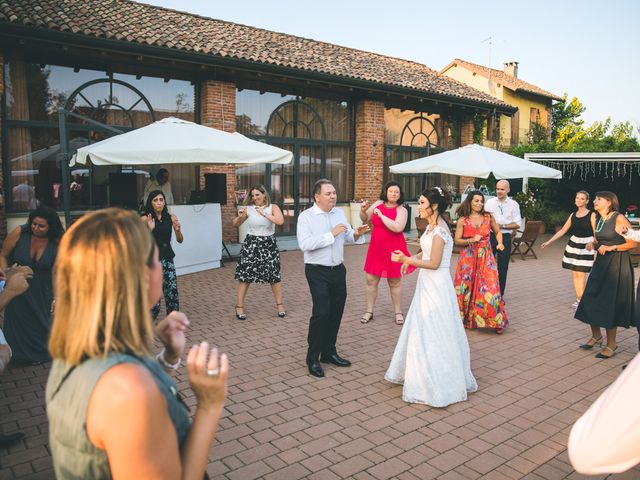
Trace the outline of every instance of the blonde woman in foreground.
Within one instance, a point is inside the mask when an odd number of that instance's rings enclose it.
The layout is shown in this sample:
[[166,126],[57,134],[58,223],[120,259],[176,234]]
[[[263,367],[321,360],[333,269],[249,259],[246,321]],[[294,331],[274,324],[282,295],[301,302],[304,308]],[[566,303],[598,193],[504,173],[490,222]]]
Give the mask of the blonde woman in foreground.
[[49,420],[50,444],[57,479],[149,478],[158,479],[206,479],[205,469],[226,396],[228,360],[205,342],[192,346],[187,359],[188,379],[197,399],[193,423],[189,423],[189,411],[166,372],[178,369],[185,344],[185,331],[189,322],[184,314],[174,311],[157,325],[155,332],[165,348],[154,358],[151,351],[155,334],[149,309],[161,295],[162,271],[157,248],[147,228],[133,212],[112,208],[85,215],[72,226],[62,239],[55,271],[56,307],[50,342],[50,350],[54,360],[46,388],[47,413]]

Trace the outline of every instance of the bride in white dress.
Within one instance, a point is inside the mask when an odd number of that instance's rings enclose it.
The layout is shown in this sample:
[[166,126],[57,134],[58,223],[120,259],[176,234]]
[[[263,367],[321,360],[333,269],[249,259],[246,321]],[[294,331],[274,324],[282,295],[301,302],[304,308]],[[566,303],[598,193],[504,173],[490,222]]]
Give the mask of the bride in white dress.
[[453,239],[440,213],[446,209],[448,202],[440,189],[436,187],[423,192],[419,199],[420,218],[428,219],[429,224],[420,240],[422,255],[407,257],[399,250],[392,254],[392,261],[404,263],[403,272],[412,266],[420,269],[414,296],[389,367],[385,375],[387,381],[403,385],[403,400],[407,402],[425,404],[435,407],[444,407],[467,399],[467,393],[477,391],[477,383],[471,371],[469,346],[460,313],[449,268],[453,244]]

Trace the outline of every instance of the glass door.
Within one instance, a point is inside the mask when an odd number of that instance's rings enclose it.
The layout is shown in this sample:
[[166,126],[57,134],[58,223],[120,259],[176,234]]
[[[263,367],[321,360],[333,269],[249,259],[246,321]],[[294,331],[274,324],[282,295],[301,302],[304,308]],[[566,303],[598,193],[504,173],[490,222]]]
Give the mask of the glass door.
[[277,146],[294,152],[294,159],[292,163],[287,165],[271,165],[271,183],[272,201],[281,207],[284,217],[284,223],[281,229],[281,235],[295,235],[297,220],[299,213],[313,204],[313,185],[322,175],[323,168],[322,155],[323,151],[322,146],[297,143]]

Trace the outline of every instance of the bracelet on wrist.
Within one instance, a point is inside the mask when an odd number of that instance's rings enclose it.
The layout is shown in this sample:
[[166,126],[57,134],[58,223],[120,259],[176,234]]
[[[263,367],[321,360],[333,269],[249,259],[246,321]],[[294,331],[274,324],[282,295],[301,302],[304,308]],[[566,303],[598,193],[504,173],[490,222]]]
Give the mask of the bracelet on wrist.
[[162,348],[164,349],[157,355],[156,356],[156,360],[165,368],[171,370],[176,370],[180,367],[181,361],[180,357],[174,364],[168,362],[165,358],[166,349]]

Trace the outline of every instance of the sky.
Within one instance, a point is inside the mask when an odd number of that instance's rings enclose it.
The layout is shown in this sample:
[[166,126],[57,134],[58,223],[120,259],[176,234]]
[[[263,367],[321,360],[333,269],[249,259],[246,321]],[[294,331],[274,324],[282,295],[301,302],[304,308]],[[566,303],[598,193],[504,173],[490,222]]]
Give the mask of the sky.
[[240,1],[200,0],[146,0],[147,3],[210,17],[420,62],[438,71],[456,57],[502,70],[504,61],[519,61],[518,77],[560,96],[566,92],[570,98],[577,97],[587,109],[583,115],[586,125],[611,117],[613,122],[630,121],[638,129],[640,122],[640,30],[637,24],[640,14],[640,2],[633,0],[612,0],[608,2],[589,0],[540,0],[529,2],[495,0],[491,2],[461,1],[406,0],[399,2],[372,0],[322,0],[313,2],[282,0],[244,0]]

